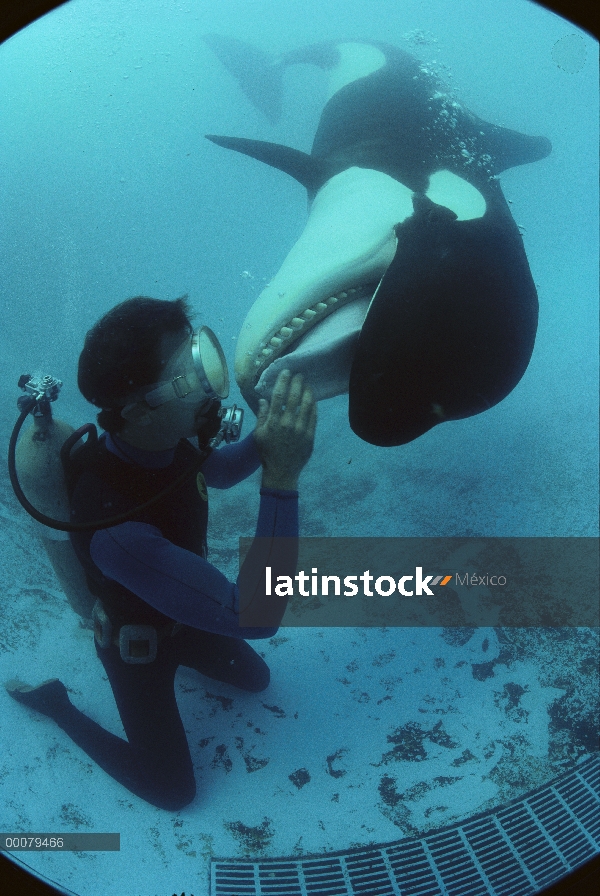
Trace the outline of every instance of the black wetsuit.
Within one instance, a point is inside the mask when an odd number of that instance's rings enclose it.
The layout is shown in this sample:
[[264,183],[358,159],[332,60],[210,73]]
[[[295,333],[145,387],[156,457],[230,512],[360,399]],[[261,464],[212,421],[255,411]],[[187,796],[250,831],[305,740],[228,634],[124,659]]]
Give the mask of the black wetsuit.
[[[150,662],[124,662],[120,646],[112,640],[109,646],[94,645],[112,687],[127,741],[105,730],[70,704],[63,687],[49,689],[45,705],[35,705],[55,721],[95,762],[130,791],[157,807],[177,811],[195,797],[196,785],[188,743],[175,698],[174,678],[180,664],[215,679],[248,691],[261,691],[268,686],[270,674],[266,663],[242,638],[269,638],[277,628],[235,629],[239,597],[237,585],[228,581],[206,559],[207,496],[203,477],[191,476],[182,487],[131,522],[107,530],[72,535],[73,544],[86,572],[90,588],[99,598],[116,634],[123,625],[150,625],[160,634],[156,658]],[[139,451],[109,437],[101,441],[77,482],[70,501],[74,521],[98,520],[140,505],[185,470],[198,454],[188,441],[182,441],[174,452],[159,454]],[[297,493],[263,489],[256,535],[264,539],[284,535],[286,547],[279,572],[293,575],[297,550]],[[250,474],[258,465],[258,456],[251,435],[244,442],[215,452],[203,469],[209,484],[212,477],[222,488]],[[237,452],[243,476],[223,475],[223,467],[234,468]],[[142,466],[146,454],[153,468]],[[181,576],[177,570],[177,557],[181,562]],[[190,619],[203,627],[191,627]]]

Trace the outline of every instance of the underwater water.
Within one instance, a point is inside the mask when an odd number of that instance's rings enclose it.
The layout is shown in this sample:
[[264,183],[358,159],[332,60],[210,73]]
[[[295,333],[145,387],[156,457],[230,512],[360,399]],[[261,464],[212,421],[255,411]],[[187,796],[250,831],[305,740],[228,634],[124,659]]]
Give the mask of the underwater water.
[[[553,141],[548,158],[505,171],[499,179],[523,238],[540,303],[539,331],[530,365],[514,392],[485,414],[441,425],[406,446],[380,449],[361,440],[349,429],[346,395],[320,403],[316,445],[299,487],[302,536],[478,536],[583,538],[597,536],[598,274],[597,43],[583,31],[525,0],[409,0],[401,4],[388,0],[238,0],[170,2],[155,0],[73,0],[0,46],[0,436],[4,457],[16,416],[17,380],[25,372],[50,372],[65,382],[55,414],[78,427],[96,414],[77,392],[75,369],[86,331],[113,305],[134,294],[170,300],[186,292],[200,319],[216,330],[232,371],[235,346],[246,313],[302,232],[306,219],[306,191],[284,173],[209,143],[204,134],[226,134],[281,143],[309,152],[327,93],[322,72],[306,65],[287,70],[282,120],[275,126],[253,107],[201,37],[215,31],[275,54],[325,40],[382,40],[405,49],[441,78],[465,105],[487,121]],[[81,896],[126,894],[207,893],[210,858],[300,856],[414,836],[513,800],[598,748],[598,630],[590,628],[283,628],[269,641],[254,643],[272,669],[269,691],[252,696],[180,668],[175,685],[199,786],[195,801],[177,814],[159,810],[132,795],[100,770],[52,722],[16,704],[0,688],[2,831],[120,832],[121,852],[26,853],[27,864]],[[116,734],[124,735],[108,683],[93,648],[93,634],[71,610],[5,474],[0,483],[0,668],[3,680],[61,678],[76,706]],[[257,474],[229,491],[211,494],[210,558],[232,580],[237,576],[238,538],[254,533],[259,498]],[[234,382],[229,400],[244,404]]]

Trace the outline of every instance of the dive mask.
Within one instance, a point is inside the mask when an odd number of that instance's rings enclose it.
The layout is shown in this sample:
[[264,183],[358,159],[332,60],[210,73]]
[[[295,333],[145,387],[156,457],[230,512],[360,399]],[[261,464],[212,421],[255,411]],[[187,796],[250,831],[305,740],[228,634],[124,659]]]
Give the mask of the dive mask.
[[227,397],[229,390],[229,378],[226,360],[218,339],[210,328],[202,326],[191,336],[191,343],[187,340],[175,367],[182,372],[169,381],[161,383],[145,394],[144,399],[150,407],[155,408],[176,398],[195,402],[199,400],[198,391],[202,391],[207,400],[221,400]]
[[179,372],[171,380],[158,384],[143,396],[149,407],[155,408],[176,398],[191,404],[199,404],[205,410],[206,421],[203,425],[204,432],[198,432],[200,447],[217,448],[222,441],[235,442],[240,438],[243,420],[243,410],[234,405],[230,408],[222,408],[220,402],[229,394],[229,378],[226,360],[218,339],[210,328],[202,325],[184,344],[175,362],[174,369]]

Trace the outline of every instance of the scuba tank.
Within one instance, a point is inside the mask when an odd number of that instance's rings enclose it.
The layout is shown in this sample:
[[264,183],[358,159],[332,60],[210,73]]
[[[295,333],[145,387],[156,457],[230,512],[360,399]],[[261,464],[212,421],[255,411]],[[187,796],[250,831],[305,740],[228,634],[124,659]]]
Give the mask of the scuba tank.
[[[98,438],[96,427],[89,423],[76,430],[65,422],[53,419],[51,405],[58,397],[63,382],[50,376],[33,377],[26,373],[20,377],[18,385],[26,394],[17,399],[20,414],[11,434],[8,453],[8,466],[10,481],[16,496],[22,506],[40,525],[38,534],[72,609],[85,620],[90,620],[96,599],[90,592],[83,569],[68,537],[68,532],[97,530],[111,527],[132,519],[177,489],[193,474],[197,474],[200,466],[222,441],[235,442],[240,438],[244,411],[234,405],[230,408],[220,408],[218,414],[220,428],[206,445],[199,443],[198,457],[189,467],[160,492],[138,507],[118,515],[86,523],[69,522],[70,510],[69,497],[79,473],[85,466],[86,449],[95,450]],[[22,426],[29,413],[33,415],[33,425],[17,443]]]
[[[62,446],[74,432],[74,428],[67,423],[52,417],[49,403],[45,402],[46,407],[33,411],[33,424],[23,435],[16,447],[15,458],[20,484],[29,502],[45,516],[68,523],[70,511],[66,483],[60,454]],[[50,528],[36,521],[37,534],[47,554],[54,571],[72,609],[85,620],[91,620],[93,607],[96,599],[89,591],[83,568],[76,555],[68,536],[68,532]]]

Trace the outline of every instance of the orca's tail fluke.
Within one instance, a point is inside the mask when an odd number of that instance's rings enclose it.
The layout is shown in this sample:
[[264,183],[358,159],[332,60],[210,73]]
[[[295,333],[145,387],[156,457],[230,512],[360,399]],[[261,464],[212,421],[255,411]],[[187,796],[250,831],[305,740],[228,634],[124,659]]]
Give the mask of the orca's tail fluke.
[[215,34],[205,34],[203,39],[230,73],[237,79],[242,90],[255,107],[265,115],[272,124],[276,124],[281,115],[282,107],[283,82],[282,75],[285,63],[274,61],[272,57],[261,50],[238,39]]
[[218,145],[241,153],[263,162],[288,174],[304,186],[312,196],[319,188],[332,174],[326,162],[303,152],[281,144],[242,138],[212,135],[206,135],[207,139]]

